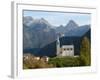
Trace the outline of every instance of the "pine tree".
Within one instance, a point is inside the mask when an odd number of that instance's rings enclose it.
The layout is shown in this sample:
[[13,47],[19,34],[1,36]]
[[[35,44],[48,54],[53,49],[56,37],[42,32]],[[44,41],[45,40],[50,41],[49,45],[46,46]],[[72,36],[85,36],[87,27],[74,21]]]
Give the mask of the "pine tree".
[[80,54],[81,61],[81,65],[86,66],[90,66],[91,64],[91,60],[90,47],[90,43],[88,38],[86,37],[84,37],[82,41]]

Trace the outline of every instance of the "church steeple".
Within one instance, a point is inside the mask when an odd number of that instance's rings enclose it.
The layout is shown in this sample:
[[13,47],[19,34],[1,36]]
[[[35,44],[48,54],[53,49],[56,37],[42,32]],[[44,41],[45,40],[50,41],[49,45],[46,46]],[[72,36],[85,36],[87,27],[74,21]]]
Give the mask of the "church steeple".
[[57,36],[56,48],[56,55],[58,56],[60,53],[60,43],[59,36]]
[[60,44],[59,37],[58,35],[57,40],[57,44]]

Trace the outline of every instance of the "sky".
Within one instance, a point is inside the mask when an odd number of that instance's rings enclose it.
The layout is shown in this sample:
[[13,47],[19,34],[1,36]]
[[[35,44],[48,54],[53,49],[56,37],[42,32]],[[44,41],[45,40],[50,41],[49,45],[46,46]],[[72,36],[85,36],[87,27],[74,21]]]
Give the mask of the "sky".
[[48,11],[50,12],[44,11],[38,11],[24,10],[23,13],[24,18],[26,16],[30,16],[34,18],[35,19],[39,19],[43,18],[49,22],[50,24],[55,26],[64,25],[64,26],[68,24],[67,23],[70,21],[68,20],[74,20],[79,26],[89,24],[91,24],[91,14],[85,13],[77,13],[63,12],[52,12]]

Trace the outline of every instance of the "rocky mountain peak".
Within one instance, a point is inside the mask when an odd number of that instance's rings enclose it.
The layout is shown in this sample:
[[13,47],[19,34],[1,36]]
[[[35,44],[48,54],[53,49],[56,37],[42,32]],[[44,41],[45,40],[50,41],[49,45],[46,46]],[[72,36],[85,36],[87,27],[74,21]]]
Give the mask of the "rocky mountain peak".
[[65,27],[67,27],[71,29],[72,28],[77,28],[78,26],[78,24],[75,24],[77,23],[72,20],[71,19]]

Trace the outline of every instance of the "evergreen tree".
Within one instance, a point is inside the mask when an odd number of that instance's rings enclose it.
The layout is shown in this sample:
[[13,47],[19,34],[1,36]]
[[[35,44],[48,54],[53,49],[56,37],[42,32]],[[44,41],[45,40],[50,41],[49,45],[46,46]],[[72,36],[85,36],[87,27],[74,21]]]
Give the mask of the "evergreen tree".
[[90,43],[88,38],[86,37],[84,37],[82,41],[81,48],[80,57],[81,61],[81,65],[84,66],[90,66],[91,64],[91,60],[90,47]]

